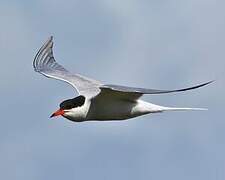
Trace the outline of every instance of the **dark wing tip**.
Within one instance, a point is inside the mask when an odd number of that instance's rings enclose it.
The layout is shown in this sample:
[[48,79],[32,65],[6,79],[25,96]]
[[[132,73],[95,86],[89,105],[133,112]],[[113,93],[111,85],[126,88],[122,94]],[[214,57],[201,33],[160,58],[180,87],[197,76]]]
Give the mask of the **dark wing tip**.
[[39,71],[40,71],[39,67],[40,69],[39,65],[41,65],[41,62],[39,61],[43,60],[39,57],[43,56],[43,54],[46,48],[52,48],[53,46],[53,36],[50,36],[48,39],[41,47],[38,51],[36,55],[35,56],[34,60],[33,61],[33,66],[34,70],[38,72]]
[[186,88],[173,90],[156,90],[149,94],[162,94],[167,93],[182,92],[187,91],[199,88],[205,86],[214,82],[216,80],[213,80],[209,81],[205,83],[204,83],[194,86]]
[[174,90],[168,90],[162,91],[164,90],[160,91],[160,90],[153,93],[154,94],[160,94],[167,93],[180,92],[187,91],[199,88],[205,86],[214,82],[216,80],[213,80],[209,81],[205,83],[204,83],[194,86],[186,88]]
[[[205,86],[214,82],[216,80],[212,80],[205,83],[201,84],[200,84],[196,86],[184,89],[184,90],[188,90],[195,89]],[[181,88],[181,90],[182,90],[182,89]]]

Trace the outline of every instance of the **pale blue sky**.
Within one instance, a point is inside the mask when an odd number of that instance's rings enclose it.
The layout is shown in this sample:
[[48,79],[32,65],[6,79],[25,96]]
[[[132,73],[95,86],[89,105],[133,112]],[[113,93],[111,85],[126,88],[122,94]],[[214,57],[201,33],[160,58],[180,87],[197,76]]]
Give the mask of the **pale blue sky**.
[[[113,180],[117,179],[142,180],[156,179],[191,180],[221,180],[225,179],[225,124],[224,115],[225,99],[224,95],[225,55],[224,51],[225,43],[225,1],[201,0],[178,1],[114,0],[81,0],[55,1],[51,0],[29,1],[10,1],[0,0],[0,56],[1,64],[0,79],[1,85],[0,92],[1,96],[0,157],[0,179],[12,180],[69,179],[96,179]],[[206,107],[210,111],[202,112],[177,112],[149,115],[122,122],[95,122],[73,123],[63,118],[49,119],[49,115],[58,108],[58,104],[63,100],[77,95],[73,89],[65,83],[48,79],[34,72],[32,66],[32,61],[38,49],[50,35],[54,36],[55,45],[54,52],[56,59],[70,71],[82,74],[106,83],[154,88],[169,89],[178,88],[193,85],[213,79],[218,79],[214,84],[191,92],[167,95],[145,96],[144,99],[157,104],[171,106]]]

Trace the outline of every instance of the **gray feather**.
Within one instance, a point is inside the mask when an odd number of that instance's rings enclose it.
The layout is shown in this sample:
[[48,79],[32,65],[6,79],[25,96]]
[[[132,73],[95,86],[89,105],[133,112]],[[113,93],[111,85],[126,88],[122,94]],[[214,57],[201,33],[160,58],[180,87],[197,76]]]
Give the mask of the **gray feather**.
[[82,76],[78,74],[73,74],[71,73],[62,66],[55,61],[52,48],[53,48],[53,37],[51,36],[44,44],[39,50],[35,57],[34,61],[33,62],[33,66],[35,71],[40,73],[46,76],[47,77],[56,79],[64,81],[68,83],[74,87],[78,92],[80,94],[90,97],[97,95],[100,91],[99,87],[101,83],[95,80],[90,79]]

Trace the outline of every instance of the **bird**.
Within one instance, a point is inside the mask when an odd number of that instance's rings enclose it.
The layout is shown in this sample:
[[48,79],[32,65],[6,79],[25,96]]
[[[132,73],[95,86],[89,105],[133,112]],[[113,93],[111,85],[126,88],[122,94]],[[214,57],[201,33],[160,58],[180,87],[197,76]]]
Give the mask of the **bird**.
[[208,85],[214,81],[211,81],[187,88],[171,90],[163,90],[140,88],[130,87],[118,85],[109,84],[105,84],[93,79],[88,78],[83,76],[79,74],[75,74],[70,72],[61,65],[57,63],[53,55],[53,36],[51,36],[42,46],[37,53],[34,59],[33,64],[34,71],[35,71],[47,77],[63,81],[70,84],[78,92],[78,96],[70,99],[65,100],[59,104],[59,109],[52,114],[50,118],[58,116],[62,116],[67,119],[74,122],[93,121],[114,121],[125,120],[136,117],[152,113],[159,113],[167,111],[175,111],[198,110],[208,110],[203,108],[189,108],[169,107],[157,105],[143,100],[140,98],[144,95],[147,94],[151,95],[156,94],[160,94],[180,92],[186,91],[199,88]]

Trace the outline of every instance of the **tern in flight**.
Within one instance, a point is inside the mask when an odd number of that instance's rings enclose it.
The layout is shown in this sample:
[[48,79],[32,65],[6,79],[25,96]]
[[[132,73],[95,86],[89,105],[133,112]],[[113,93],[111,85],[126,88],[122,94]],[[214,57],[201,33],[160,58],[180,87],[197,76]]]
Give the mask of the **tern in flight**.
[[47,77],[56,79],[64,81],[68,83],[74,87],[80,95],[77,97],[63,101],[60,105],[59,109],[50,116],[53,117],[60,115],[72,121],[77,122],[96,120],[100,121],[115,120],[124,120],[151,113],[155,113],[167,111],[186,110],[206,110],[201,108],[188,108],[166,107],[157,105],[141,100],[140,97],[145,94],[158,94],[178,92],[185,91],[198,88],[206,85],[211,83],[212,81],[207,82],[199,85],[187,88],[172,90],[162,90],[152,89],[138,88],[115,85],[102,84],[101,82],[76,74],[71,73],[62,66],[55,61],[53,54],[53,37],[50,37],[44,44],[37,53],[33,62],[33,66],[35,71],[40,73]]

